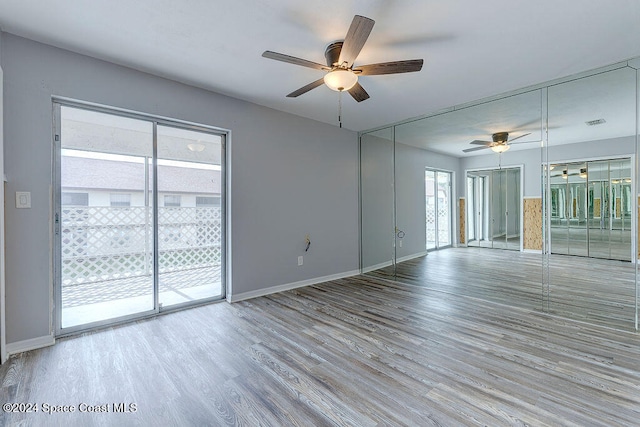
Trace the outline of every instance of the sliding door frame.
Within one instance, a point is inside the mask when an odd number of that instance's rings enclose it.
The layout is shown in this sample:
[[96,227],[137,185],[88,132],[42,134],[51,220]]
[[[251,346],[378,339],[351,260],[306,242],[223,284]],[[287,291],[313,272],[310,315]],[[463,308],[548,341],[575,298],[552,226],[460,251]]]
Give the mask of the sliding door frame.
[[[518,251],[523,252],[524,248],[524,241],[523,237],[524,225],[524,164],[517,164],[515,165],[503,165],[498,168],[489,167],[485,168],[479,168],[465,169],[465,182],[470,172],[489,172],[501,170],[515,169],[519,169],[519,247]],[[465,212],[465,240],[468,247],[468,219]],[[489,223],[489,235],[491,235],[493,239],[493,223]],[[467,191],[468,191],[466,184],[465,186],[465,200],[468,199]],[[485,177],[485,187],[491,187],[491,183],[488,184]],[[491,193],[489,202],[490,204],[493,197]],[[493,240],[492,241],[491,249],[500,249],[493,247]],[[491,175],[490,179],[493,179]],[[506,244],[507,250],[509,250]]]
[[[230,161],[230,150],[231,130],[175,119],[60,97],[52,97],[52,162],[52,192],[51,213],[52,223],[50,240],[52,247],[52,289],[50,294],[53,328],[56,338],[94,330],[154,316],[187,308],[226,300],[229,296],[231,288],[230,275],[231,244],[228,238],[230,226],[230,179],[227,175]],[[153,228],[153,309],[118,317],[70,327],[62,328],[62,264],[60,223],[62,210],[61,197],[61,146],[63,136],[61,132],[61,110],[62,106],[139,120],[152,123],[153,129],[153,181],[151,185],[152,197]],[[157,161],[158,129],[159,125],[216,135],[221,138],[221,180],[220,184],[221,198],[221,264],[220,269],[221,295],[172,305],[166,308],[162,308],[159,299],[158,206],[158,186]]]
[[[592,162],[597,162],[621,160],[629,160],[630,167],[631,183],[632,192],[636,185],[636,172],[635,168],[636,154],[622,154],[609,157],[600,157],[578,158],[567,160],[547,161],[547,163],[543,164],[543,168],[549,168],[553,165],[566,165],[583,163],[587,165]],[[631,208],[632,213],[631,230],[631,250],[630,259],[632,263],[637,263],[638,259],[638,231],[637,233],[638,222],[636,204],[638,197],[637,193],[632,200]],[[548,193],[549,201],[549,210],[545,224],[549,232],[548,237],[548,245],[549,255],[553,254],[553,250],[551,238],[551,192],[549,183],[549,189]],[[592,257],[588,248],[586,257],[600,259],[608,259],[602,258]],[[587,233],[589,233],[589,228],[587,225]],[[587,198],[588,196],[588,185],[587,187]]]
[[[435,210],[434,214],[435,220],[435,245],[432,249],[425,246],[426,251],[434,251],[451,247],[453,247],[454,235],[454,217],[453,202],[454,178],[454,172],[449,170],[434,168],[426,166],[425,171],[433,172],[434,176],[434,202]],[[448,244],[444,245],[440,245],[439,223],[438,212],[440,207],[438,200],[438,173],[448,174],[449,178],[449,187],[447,208],[448,212],[449,230]],[[426,194],[426,176],[425,178],[425,196]],[[426,207],[426,195],[425,197],[425,209]],[[425,242],[428,242],[425,235]]]

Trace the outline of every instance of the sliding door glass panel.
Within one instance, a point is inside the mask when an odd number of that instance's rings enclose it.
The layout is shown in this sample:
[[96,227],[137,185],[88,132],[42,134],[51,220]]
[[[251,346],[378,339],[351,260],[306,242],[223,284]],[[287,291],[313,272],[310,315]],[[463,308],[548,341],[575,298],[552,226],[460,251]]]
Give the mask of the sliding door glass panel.
[[426,249],[428,250],[444,248],[451,245],[452,237],[452,213],[451,188],[452,174],[449,172],[432,170],[426,169],[425,174],[426,223]]
[[491,189],[491,199],[492,203],[491,208],[492,223],[491,221],[492,230],[491,239],[493,248],[506,249],[507,230],[506,223],[506,216],[507,210],[506,206],[508,186],[507,179],[507,170],[493,170],[491,180],[492,184]]
[[451,180],[451,172],[436,171],[437,181],[437,215],[438,219],[437,238],[437,246],[440,248],[451,245],[452,227],[452,219]]
[[[623,158],[636,152],[636,112],[637,102],[636,73],[634,69],[624,67],[548,87],[548,158],[551,165],[565,164],[564,177],[558,178],[557,167],[551,170],[551,218],[552,236],[548,267],[549,289],[548,293],[549,311],[564,316],[623,329],[631,329],[635,323],[635,267],[630,261],[637,204],[631,190],[632,176]],[[561,185],[560,178],[565,180],[564,191]],[[561,249],[564,239],[566,250]],[[562,230],[563,221],[567,227]]]
[[610,160],[610,199],[611,203],[610,216],[610,259],[616,259],[630,261],[632,249],[631,246],[631,228],[632,223],[631,218],[631,179],[630,168],[631,164],[629,159]]
[[432,170],[425,170],[425,189],[426,211],[426,250],[436,249],[437,245],[438,203],[438,189],[436,185],[436,172]]
[[587,172],[586,164],[578,163],[567,164],[567,205],[566,210],[568,218],[568,254],[580,256],[588,256],[588,240],[586,215],[587,209],[587,192],[586,185],[587,179],[586,170]]
[[569,236],[568,232],[569,228],[568,205],[569,204],[567,195],[568,187],[567,181],[568,177],[567,165],[563,164],[553,164],[550,169],[551,203],[551,218],[550,222],[551,250],[554,254],[569,254]]
[[222,204],[223,196],[222,167],[223,151],[222,136],[214,134],[159,125],[157,129],[158,242],[159,300],[161,308],[208,299],[219,299],[223,297],[223,208]]
[[488,175],[481,175],[477,177],[476,184],[477,184],[476,189],[476,221],[478,237],[478,245],[483,246],[488,243],[490,245],[489,233],[490,227],[490,207],[489,186],[488,184],[490,179]]
[[470,234],[468,246],[483,247],[492,247],[492,241],[490,237],[490,232],[492,220],[490,212],[491,210],[491,195],[489,183],[491,182],[491,171],[469,171],[467,174],[467,198],[468,202],[466,220],[469,230],[473,230],[473,234]]
[[610,259],[611,217],[610,212],[611,194],[609,161],[599,161],[597,162],[589,162],[588,169],[589,194],[592,198],[589,204],[589,257]]
[[154,304],[152,225],[150,189],[150,172],[152,165],[153,130],[150,122],[64,106],[60,106],[60,144],[58,168],[60,192],[56,222],[59,222],[59,280],[60,328],[65,329],[96,323],[153,310]]
[[361,135],[360,141],[361,205],[361,265],[363,273],[379,274],[388,277],[394,277],[395,271],[395,245],[396,237],[394,213],[394,155],[393,128],[387,128],[376,132]]
[[520,230],[521,209],[520,178],[520,168],[506,169],[507,190],[506,195],[506,245],[508,249],[515,250],[520,250],[521,231]]
[[467,175],[466,180],[466,216],[467,238],[467,244],[470,245],[477,240],[476,225],[476,217],[474,213],[475,198],[475,178]]

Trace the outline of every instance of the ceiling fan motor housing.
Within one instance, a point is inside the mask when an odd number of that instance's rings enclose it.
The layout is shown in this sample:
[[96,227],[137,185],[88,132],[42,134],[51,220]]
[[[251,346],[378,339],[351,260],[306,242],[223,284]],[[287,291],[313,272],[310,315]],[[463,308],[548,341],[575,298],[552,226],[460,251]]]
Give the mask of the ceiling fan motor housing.
[[508,141],[508,136],[509,136],[508,132],[497,132],[492,135],[493,142],[499,143],[503,143]]
[[338,41],[332,43],[328,45],[325,51],[325,56],[328,67],[333,67],[335,63],[339,61],[340,54],[342,49],[343,43],[342,41]]

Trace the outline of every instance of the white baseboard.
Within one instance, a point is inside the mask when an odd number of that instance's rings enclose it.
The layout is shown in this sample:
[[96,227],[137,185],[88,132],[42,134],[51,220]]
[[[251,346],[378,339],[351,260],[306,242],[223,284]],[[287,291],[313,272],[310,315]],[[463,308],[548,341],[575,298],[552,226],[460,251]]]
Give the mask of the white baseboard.
[[425,251],[420,252],[405,256],[397,259],[396,262],[397,263],[404,262],[413,259],[425,256],[429,253],[425,250]]
[[350,271],[301,281],[286,284],[273,286],[268,288],[246,292],[235,295],[230,295],[227,300],[232,303],[280,292],[321,283],[333,280],[341,279],[358,275],[361,274],[359,270]]
[[542,250],[532,249],[523,249],[522,253],[523,252],[525,253],[542,254]]
[[388,261],[371,266],[362,269],[362,273],[364,274],[372,271],[387,267],[392,265],[392,260]]
[[[388,261],[371,266],[362,269],[362,274],[366,274],[366,273],[387,267],[391,266],[393,264],[392,261]],[[402,257],[397,259],[395,263],[399,263],[420,257],[428,255],[428,251],[424,251],[420,252]]]
[[55,337],[52,335],[49,335],[30,339],[7,344],[6,349],[8,355],[11,355],[40,348],[50,346],[55,344]]

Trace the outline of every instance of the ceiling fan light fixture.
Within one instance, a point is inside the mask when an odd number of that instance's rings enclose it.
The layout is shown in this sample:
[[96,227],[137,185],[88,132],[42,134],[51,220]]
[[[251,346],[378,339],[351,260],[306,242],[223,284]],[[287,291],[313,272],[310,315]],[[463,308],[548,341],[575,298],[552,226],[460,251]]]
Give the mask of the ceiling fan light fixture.
[[351,89],[358,81],[358,76],[350,70],[342,69],[337,69],[327,73],[324,77],[324,83],[331,89],[335,91],[343,91]]
[[493,145],[490,147],[492,151],[496,152],[497,153],[503,153],[510,149],[510,147],[509,145],[505,143],[506,144],[499,144]]
[[187,144],[187,147],[190,151],[195,152],[202,152],[206,148],[204,144],[199,141],[196,142]]
[[582,179],[586,179],[588,175],[587,174],[587,169],[585,168],[581,168],[579,173],[579,177]]

